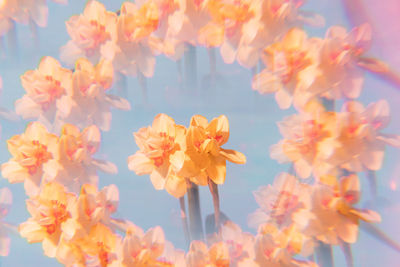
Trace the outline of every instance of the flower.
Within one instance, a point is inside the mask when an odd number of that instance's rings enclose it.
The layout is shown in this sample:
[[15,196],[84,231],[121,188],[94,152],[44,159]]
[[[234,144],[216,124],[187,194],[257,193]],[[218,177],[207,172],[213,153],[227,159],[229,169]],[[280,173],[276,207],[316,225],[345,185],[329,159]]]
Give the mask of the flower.
[[310,196],[311,192],[311,186],[307,184],[303,184],[298,181],[298,179],[291,175],[286,173],[280,173],[275,179],[272,185],[265,186],[261,187],[253,193],[256,201],[260,207],[256,212],[250,215],[248,220],[250,225],[258,228],[259,225],[266,223],[274,223],[279,226],[287,226],[292,224],[292,214],[301,208],[310,205],[311,200]]
[[286,117],[283,121],[278,123],[279,130],[284,137],[279,143],[270,147],[270,157],[281,162],[293,162],[296,173],[302,178],[307,178],[313,173],[316,177],[329,171],[334,168],[326,160],[333,154],[337,145],[336,141],[337,133],[337,115],[333,112],[326,112],[319,104],[312,106],[304,112]]
[[78,58],[84,57],[94,64],[98,62],[101,56],[101,50],[104,44],[115,37],[117,30],[117,15],[113,12],[107,11],[103,4],[97,1],[92,0],[87,3],[84,12],[80,15],[72,16],[66,23],[67,31],[71,38],[71,39],[66,45],[61,48],[61,53],[60,57],[62,61],[72,66]]
[[25,191],[29,196],[33,196],[37,194],[41,183],[43,174],[47,172],[56,161],[58,150],[58,138],[56,135],[49,133],[43,125],[38,122],[33,122],[28,125],[24,134],[14,136],[7,141],[9,151],[13,157],[1,166],[2,176],[9,180],[10,183],[19,183],[24,182]]
[[153,185],[157,190],[161,190],[165,188],[170,194],[176,197],[179,197],[184,195],[186,191],[186,183],[185,179],[177,177],[173,171],[170,161],[170,157],[177,151],[181,150],[184,141],[186,128],[180,125],[176,125],[172,118],[164,114],[158,114],[154,119],[152,126],[142,128],[136,133],[134,133],[135,140],[140,150],[133,155],[129,156],[128,161],[128,168],[133,171],[138,175],[150,174],[150,178]]
[[391,145],[396,147],[400,147],[400,136],[391,134],[386,134],[379,132],[388,125],[390,118],[390,109],[388,104],[384,99],[377,102],[369,104],[365,109],[360,102],[350,101],[345,104],[339,117],[337,142],[339,143],[334,152],[327,161],[331,164],[352,172],[359,172],[365,170],[370,170],[375,171],[380,169],[383,161],[385,144]]
[[201,185],[207,185],[210,178],[216,184],[223,184],[226,176],[226,160],[239,164],[244,164],[247,158],[241,153],[234,150],[221,148],[227,142],[229,137],[229,125],[227,117],[223,115],[213,119],[209,124],[206,118],[200,115],[196,115],[191,118],[190,126],[186,135],[186,147],[184,151],[180,151],[173,155],[172,163],[178,176],[187,177],[196,184]]
[[59,99],[64,95],[68,93],[72,90],[72,72],[69,70],[61,67],[60,63],[55,59],[51,57],[45,57],[41,60],[37,70],[30,70],[21,76],[21,81],[26,93],[23,97],[15,102],[16,113],[24,118],[35,118],[47,125],[51,125],[57,111],[56,104]]
[[281,41],[272,44],[264,49],[263,61],[266,67],[262,72],[254,76],[252,84],[253,89],[262,94],[275,92],[275,98],[280,108],[285,109],[289,108],[294,99],[296,105],[302,107],[303,103],[299,103],[299,87],[309,87],[317,75],[316,65],[318,64],[320,47],[321,40],[315,38],[309,39],[304,31],[298,28],[291,28],[284,36]]
[[61,225],[71,216],[70,209],[76,199],[75,194],[67,193],[62,185],[57,183],[46,183],[40,192],[40,194],[27,200],[26,204],[31,217],[24,223],[20,224],[19,229],[21,236],[27,239],[29,243],[33,243],[42,242],[43,249],[46,256],[51,257],[56,257],[57,247],[62,233],[61,229]]
[[357,175],[352,174],[348,176],[342,177],[338,182],[334,176],[325,176],[319,180],[321,181],[313,187],[311,206],[299,210],[293,215],[293,219],[301,231],[306,235],[311,236],[322,242],[329,244],[338,244],[340,240],[349,243],[355,243],[357,239],[359,220],[375,223],[381,220],[380,216],[376,212],[369,210],[364,210],[353,207],[360,199],[360,184]]
[[222,242],[214,243],[209,249],[207,245],[200,241],[192,241],[190,245],[189,251],[186,256],[186,261],[187,267],[200,267],[204,266],[217,267],[228,267],[230,262],[229,255],[229,250],[226,244]]
[[102,56],[107,59],[113,62],[115,70],[124,74],[136,76],[138,71],[146,77],[150,77],[153,76],[155,64],[155,59],[150,48],[148,43],[150,34],[158,28],[159,12],[157,7],[152,1],[144,3],[139,9],[134,3],[128,2],[123,3],[121,7],[121,13],[118,18],[117,25],[117,32],[116,37],[106,43],[102,50]]
[[113,76],[113,67],[111,62],[103,59],[94,67],[87,59],[81,58],[77,60],[75,70],[72,76],[73,83],[72,90],[61,98],[57,106],[58,110],[58,117],[60,121],[71,123],[81,127],[86,127],[90,125],[95,125],[105,131],[109,130],[111,122],[111,107],[127,110],[131,109],[128,101],[118,96],[106,94],[107,90],[112,86]]

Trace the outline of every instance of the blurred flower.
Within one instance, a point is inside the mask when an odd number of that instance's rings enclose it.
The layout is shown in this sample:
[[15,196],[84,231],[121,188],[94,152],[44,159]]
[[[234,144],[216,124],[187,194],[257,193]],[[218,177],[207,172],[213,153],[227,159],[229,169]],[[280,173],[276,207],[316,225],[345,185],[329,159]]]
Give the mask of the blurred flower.
[[65,189],[61,184],[55,183],[49,183],[44,185],[39,195],[36,196],[27,200],[27,208],[32,217],[28,219],[29,220],[19,225],[19,231],[22,237],[27,238],[29,243],[33,243],[42,242],[43,249],[46,256],[55,258],[58,245],[62,231],[61,230],[61,225],[71,216],[70,209],[76,199],[75,195],[70,193],[66,193]]
[[[243,0],[237,1],[231,0],[225,1],[211,0],[205,2],[206,7],[212,19],[203,27],[199,31],[199,43],[207,46],[208,47],[221,47],[221,54],[225,63],[232,64],[236,58],[236,55],[241,48],[241,42],[243,25],[247,23],[252,16],[254,16],[253,10],[250,10],[251,1]],[[246,66],[251,65],[251,64],[243,64]]]
[[388,103],[384,99],[377,102],[369,104],[365,109],[361,103],[352,101],[348,102],[343,106],[343,110],[340,114],[338,127],[339,135],[337,138],[339,145],[331,156],[328,161],[331,165],[338,166],[352,172],[359,172],[366,169],[375,171],[380,169],[383,161],[385,145],[387,144],[396,147],[400,147],[400,136],[391,134],[386,134],[379,132],[387,126],[390,120],[390,111]]
[[205,266],[216,267],[230,267],[229,251],[228,247],[224,242],[220,242],[213,244],[209,249],[207,245],[200,241],[192,241],[190,245],[190,249],[186,256],[187,267],[201,267]]
[[294,226],[286,227],[282,229],[279,229],[272,224],[265,224],[260,226],[257,234],[255,243],[256,261],[260,266],[271,266],[276,267],[280,266],[291,267],[306,267],[304,266],[314,267],[318,266],[314,262],[297,260],[293,257],[299,254],[306,257],[313,252],[313,245],[312,240],[301,233]]
[[150,174],[150,178],[153,185],[157,190],[161,190],[165,188],[169,193],[176,197],[180,197],[184,195],[186,191],[186,179],[178,177],[173,172],[169,157],[177,151],[182,149],[182,145],[184,141],[186,128],[180,125],[176,125],[172,118],[164,114],[159,114],[154,119],[152,126],[142,128],[136,133],[134,133],[135,140],[140,150],[128,158],[128,168],[133,171],[138,175]]
[[277,144],[270,147],[270,157],[281,162],[293,162],[296,173],[302,178],[307,178],[313,173],[316,177],[327,172],[333,168],[326,160],[334,151],[336,147],[337,128],[337,117],[335,113],[326,111],[318,104],[314,106],[310,106],[309,112],[304,112],[286,117],[283,121],[278,123],[279,129],[284,138]]
[[86,127],[93,124],[97,126],[104,131],[109,130],[111,122],[111,107],[126,110],[130,110],[130,105],[128,101],[115,95],[106,94],[106,91],[112,86],[113,78],[113,67],[111,62],[102,59],[98,64],[94,66],[86,59],[81,58],[77,60],[75,70],[72,76],[73,85],[72,90],[61,98],[57,105],[59,123],[64,122],[72,123],[81,127]]
[[293,101],[298,102],[296,98],[302,97],[298,93],[299,87],[309,87],[314,80],[318,73],[316,68],[319,58],[320,45],[321,41],[315,38],[309,39],[304,31],[298,28],[291,28],[284,36],[281,41],[275,43],[265,48],[264,52],[263,61],[266,67],[262,72],[254,76],[252,84],[253,89],[262,94],[275,92],[275,98],[280,108],[285,109],[289,108]]
[[12,158],[1,166],[2,172],[2,176],[9,180],[10,183],[17,183],[24,182],[25,191],[30,197],[38,194],[43,175],[46,171],[51,170],[51,167],[56,161],[58,150],[58,137],[48,132],[46,128],[38,122],[34,122],[29,124],[24,134],[16,135],[7,141],[8,149],[12,156]]
[[61,48],[61,53],[60,57],[62,61],[72,66],[76,60],[82,57],[86,58],[94,64],[98,62],[101,56],[100,51],[105,43],[115,37],[117,30],[116,26],[117,22],[117,15],[113,12],[107,11],[103,4],[96,1],[92,0],[87,3],[84,12],[80,15],[72,16],[66,23],[67,30],[72,40],[69,41],[66,45]]
[[293,215],[293,219],[297,225],[305,235],[313,237],[325,243],[334,245],[339,244],[339,240],[349,243],[355,243],[357,239],[359,219],[371,223],[380,222],[381,218],[376,212],[369,210],[364,210],[353,207],[360,199],[360,184],[357,175],[353,174],[342,178],[338,182],[334,176],[325,176],[320,179],[320,183],[313,186],[312,201],[310,206],[299,210]]
[[50,126],[55,117],[57,109],[56,103],[64,94],[70,94],[72,87],[72,72],[69,70],[61,67],[60,63],[55,59],[51,57],[44,57],[41,61],[37,70],[30,70],[21,76],[21,81],[26,93],[23,97],[15,102],[16,113],[22,116],[24,119],[29,118],[36,118],[41,122],[46,124],[46,126]]
[[113,62],[115,70],[126,75],[136,76],[138,72],[142,73],[145,77],[149,77],[153,76],[155,64],[155,59],[149,46],[149,36],[158,28],[159,12],[157,6],[152,1],[144,3],[139,9],[134,3],[128,2],[124,2],[121,7],[121,13],[118,18],[117,25],[117,34],[112,40],[108,41],[102,49],[102,56],[107,59]]
[[256,201],[260,207],[257,211],[250,215],[248,219],[250,226],[258,228],[259,225],[266,223],[274,223],[280,226],[287,226],[292,224],[292,214],[301,208],[310,205],[311,199],[310,193],[311,195],[312,186],[307,184],[303,184],[298,181],[298,179],[291,175],[286,173],[282,173],[276,177],[272,185],[265,186],[261,187],[253,193]]

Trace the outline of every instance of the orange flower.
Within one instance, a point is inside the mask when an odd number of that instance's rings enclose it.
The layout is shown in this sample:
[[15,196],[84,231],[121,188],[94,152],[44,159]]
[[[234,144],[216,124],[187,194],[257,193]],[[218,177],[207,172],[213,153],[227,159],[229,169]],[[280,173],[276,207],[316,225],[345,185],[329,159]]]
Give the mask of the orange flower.
[[44,252],[46,256],[55,257],[59,240],[62,232],[61,230],[61,226],[70,216],[70,209],[76,199],[75,195],[70,193],[66,193],[64,188],[61,184],[53,183],[49,183],[44,185],[39,195],[28,200],[27,201],[27,208],[32,217],[30,218],[19,226],[19,231],[21,235],[27,239],[29,243],[42,242]]
[[117,96],[106,94],[106,91],[112,86],[113,76],[114,75],[112,63],[110,61],[102,60],[94,67],[87,59],[81,58],[76,62],[75,70],[72,76],[73,82],[72,92],[62,97],[57,105],[58,109],[58,116],[61,121],[72,123],[78,126],[85,127],[93,124],[105,131],[109,130],[111,121],[111,107],[127,110],[131,109],[128,101]]
[[305,112],[287,117],[283,121],[278,123],[279,130],[284,137],[278,144],[271,146],[270,151],[271,158],[278,160],[280,162],[293,162],[296,173],[302,178],[308,178],[312,172],[316,176],[326,173],[333,168],[326,160],[333,153],[337,145],[336,139],[337,135],[336,129],[337,123],[336,113],[324,111],[318,104],[315,108],[311,109],[310,112]]
[[66,45],[61,48],[61,60],[72,66],[78,58],[85,57],[93,63],[95,63],[99,61],[101,55],[100,51],[105,43],[115,37],[116,29],[117,16],[114,12],[107,11],[103,4],[96,1],[92,0],[87,3],[84,12],[80,15],[72,16],[66,23],[67,30],[72,40],[69,41]]
[[[321,41],[315,38],[309,39],[304,31],[298,28],[291,28],[281,40],[265,48],[263,59],[264,63],[267,67],[260,73],[254,76],[252,84],[253,89],[262,94],[275,92],[275,98],[280,108],[285,109],[289,108],[293,101],[299,106],[296,102],[301,102],[297,99],[302,97],[299,91],[301,87],[308,88],[318,74],[316,69],[320,48]],[[301,107],[305,103],[299,103]]]
[[17,183],[24,182],[25,191],[30,196],[36,195],[38,193],[43,174],[51,170],[51,166],[56,163],[57,153],[58,139],[55,135],[48,133],[46,128],[38,122],[34,122],[29,124],[24,134],[14,136],[7,141],[9,151],[13,157],[6,163],[2,164],[2,176],[9,180],[10,183]]
[[62,96],[68,93],[72,90],[72,72],[69,70],[61,67],[60,63],[55,59],[51,57],[44,57],[41,61],[37,70],[30,70],[21,76],[21,81],[26,93],[22,98],[17,100],[15,103],[16,112],[24,118],[38,118],[38,120],[48,125],[51,125],[56,113],[56,103]]
[[170,162],[170,157],[176,152],[181,149],[184,140],[186,128],[175,124],[174,120],[170,117],[164,114],[158,114],[154,120],[152,126],[142,128],[136,133],[134,135],[136,142],[140,150],[128,158],[128,167],[138,175],[150,174],[150,178],[153,185],[157,190],[161,190],[165,188],[169,193],[176,197],[179,197],[184,195],[186,191],[186,182],[184,178],[177,177],[173,171]]
[[98,128],[93,125],[86,128],[81,132],[78,127],[70,124],[65,124],[62,129],[59,141],[58,156],[56,157],[57,161],[52,166],[52,174],[53,180],[63,183],[66,186],[73,192],[78,192],[82,184],[89,183],[96,185],[98,180],[97,171],[98,170],[109,173],[117,173],[117,167],[110,162],[96,159],[91,156],[99,149],[101,138],[101,134]]
[[310,205],[311,186],[309,185],[300,183],[294,176],[286,173],[282,173],[276,177],[272,185],[268,185],[267,187],[261,187],[253,193],[256,201],[260,207],[257,211],[249,216],[249,224],[257,228],[261,224],[269,222],[277,224],[279,226],[287,226],[292,224],[292,214],[301,208]]
[[229,255],[229,251],[227,246],[224,242],[219,242],[214,244],[208,249],[207,245],[200,241],[193,241],[190,245],[190,249],[186,256],[186,261],[187,267],[201,267],[205,266],[210,267],[228,267],[230,262]]
[[157,7],[152,1],[144,3],[139,9],[134,3],[126,2],[121,6],[121,13],[118,18],[117,27],[117,34],[115,38],[107,43],[102,52],[103,57],[113,62],[114,68],[118,71],[126,75],[131,75],[136,76],[138,71],[147,77],[153,76],[155,64],[155,59],[149,46],[148,39],[151,33],[157,29],[159,17],[159,12]]
[[330,164],[343,168],[353,172],[359,172],[366,169],[375,171],[380,169],[382,165],[384,154],[384,149],[386,144],[391,145],[396,147],[400,147],[400,136],[396,135],[380,133],[380,131],[388,125],[390,118],[390,110],[388,104],[385,100],[381,100],[371,104],[364,108],[361,103],[351,101],[346,103],[343,108],[343,112],[341,113],[338,127],[339,135],[337,138],[339,145],[329,159]]
[[205,117],[198,115],[192,117],[190,125],[186,135],[186,149],[173,155],[172,162],[175,170],[178,176],[190,178],[194,182],[199,185],[207,185],[209,177],[215,184],[223,184],[226,176],[226,160],[239,164],[244,164],[246,160],[245,156],[241,153],[234,150],[226,149],[220,147],[228,141],[229,135],[229,126],[228,119],[223,115],[213,119],[209,124]]
[[221,46],[221,54],[224,60],[224,62],[230,64],[236,59],[237,50],[241,49],[240,41],[242,36],[242,30],[244,26],[254,14],[252,10],[250,10],[250,2],[245,0],[237,1],[229,0],[227,1],[211,0],[206,2],[206,6],[212,18],[210,22],[200,29],[199,34],[199,43],[207,46],[208,47],[212,47]]
[[353,243],[357,241],[359,219],[368,222],[378,222],[382,219],[376,212],[369,210],[363,210],[352,207],[359,201],[360,195],[360,184],[357,175],[351,175],[342,177],[338,183],[336,177],[328,176],[322,177],[319,184],[315,185],[313,189],[311,206],[303,208],[294,214],[293,218],[295,222],[305,235],[312,236],[321,241],[328,244],[338,244],[340,240],[349,243]]

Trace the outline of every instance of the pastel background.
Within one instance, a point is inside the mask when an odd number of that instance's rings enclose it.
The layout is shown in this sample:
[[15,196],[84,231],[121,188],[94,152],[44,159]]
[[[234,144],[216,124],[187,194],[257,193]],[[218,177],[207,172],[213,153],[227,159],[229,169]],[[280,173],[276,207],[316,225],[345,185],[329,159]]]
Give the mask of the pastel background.
[[[120,193],[120,204],[116,217],[129,219],[144,229],[159,225],[165,230],[166,238],[180,248],[184,248],[184,239],[179,216],[179,202],[164,191],[155,191],[148,176],[137,176],[127,168],[127,157],[137,150],[132,134],[140,128],[149,125],[157,113],[165,113],[174,118],[178,124],[188,125],[191,115],[200,114],[210,119],[224,113],[229,118],[231,135],[227,147],[243,152],[247,157],[247,165],[228,164],[226,183],[220,188],[221,210],[247,231],[256,232],[247,226],[247,216],[258,207],[251,193],[260,186],[270,184],[276,175],[288,169],[289,165],[281,165],[269,158],[269,147],[281,138],[276,123],[294,112],[293,108],[282,112],[271,95],[262,96],[251,90],[251,72],[237,64],[227,65],[218,57],[217,68],[221,78],[213,86],[208,79],[209,68],[206,48],[198,48],[198,89],[183,89],[179,84],[176,63],[162,56],[158,56],[154,77],[148,80],[148,104],[143,104],[141,92],[137,79],[128,77],[126,90],[113,89],[115,93],[127,98],[133,107],[130,111],[113,111],[111,131],[103,133],[101,149],[97,156],[114,162],[118,167],[118,175],[100,175],[100,187],[113,183],[118,186]],[[39,29],[39,38],[36,42],[27,26],[17,25],[17,54],[12,56],[8,50],[0,51],[0,75],[3,79],[3,90],[0,101],[2,107],[13,109],[14,102],[24,94],[19,77],[28,69],[35,69],[43,56],[59,57],[59,48],[69,40],[64,23],[71,16],[82,12],[86,3],[81,0],[69,0],[68,7],[48,2],[49,12],[48,27]],[[396,70],[400,70],[400,16],[400,2],[396,0],[372,1],[374,0],[350,1],[309,0],[304,8],[322,14],[326,20],[326,27],[315,29],[306,28],[309,35],[322,37],[328,27],[337,24],[350,28],[354,24],[367,20],[371,22],[374,30],[374,44],[368,55],[380,57]],[[400,192],[400,151],[388,147],[384,167],[377,173],[379,182],[378,201],[373,206],[382,216],[382,223],[378,226],[400,243]],[[358,242],[352,246],[356,266],[399,266],[400,255],[365,233],[361,230]],[[392,121],[386,132],[400,134],[400,90],[375,77],[367,75],[363,92],[360,101],[366,104],[381,98],[387,99],[391,107]],[[60,266],[56,260],[45,257],[40,244],[29,244],[15,233],[12,237],[10,256],[1,259],[1,266]],[[10,185],[6,179],[0,179],[0,187],[8,186],[13,191],[13,206],[6,220],[17,225],[30,217],[24,205],[26,197],[22,184]],[[27,121],[12,122],[1,120],[0,163],[6,162],[10,157],[5,140],[24,131]],[[211,196],[206,188],[201,188],[201,206],[203,218],[213,211]],[[371,207],[366,179],[362,179],[364,195],[359,206]],[[339,248],[334,248],[335,266],[344,266],[344,257]],[[122,1],[102,0],[109,10],[118,10]],[[344,6],[362,1],[363,7],[353,6],[357,12],[347,11]]]

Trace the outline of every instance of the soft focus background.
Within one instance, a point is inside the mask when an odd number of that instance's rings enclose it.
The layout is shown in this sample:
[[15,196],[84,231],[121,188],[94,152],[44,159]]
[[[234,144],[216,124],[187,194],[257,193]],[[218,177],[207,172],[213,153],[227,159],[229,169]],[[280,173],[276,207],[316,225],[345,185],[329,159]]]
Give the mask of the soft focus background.
[[[128,78],[126,90],[113,89],[115,93],[127,98],[133,107],[130,112],[114,111],[111,130],[103,134],[102,148],[96,157],[110,160],[118,166],[118,175],[100,175],[100,187],[113,183],[120,189],[120,205],[116,216],[128,219],[146,230],[157,225],[161,225],[166,234],[166,238],[174,243],[176,247],[184,248],[184,239],[180,222],[178,201],[164,191],[155,191],[148,176],[137,176],[127,168],[127,157],[137,150],[132,134],[140,128],[151,124],[156,113],[165,113],[174,118],[176,122],[188,126],[191,115],[200,114],[210,119],[225,113],[229,120],[231,133],[230,140],[225,146],[242,152],[247,156],[247,165],[228,164],[226,183],[220,188],[221,206],[223,212],[246,231],[256,232],[247,226],[247,216],[258,207],[251,193],[260,186],[270,184],[277,174],[288,169],[289,165],[281,165],[269,158],[269,147],[281,139],[276,123],[286,116],[295,113],[293,109],[281,111],[271,95],[262,96],[251,90],[251,72],[237,64],[227,65],[217,56],[217,68],[220,78],[215,85],[210,83],[207,51],[203,48],[198,48],[198,89],[185,89],[180,86],[176,63],[162,56],[157,57],[157,63],[154,77],[148,80],[148,104],[143,104],[141,90],[136,78]],[[3,79],[3,90],[0,102],[2,107],[13,110],[15,100],[25,94],[18,77],[26,71],[37,68],[40,58],[47,55],[58,58],[59,48],[69,40],[64,23],[71,16],[82,12],[86,2],[81,0],[69,0],[68,7],[49,2],[49,12],[48,27],[38,29],[39,39],[35,41],[28,26],[17,25],[17,53],[13,56],[8,49],[0,51],[0,75]],[[358,1],[348,0],[337,1],[323,0],[309,0],[303,8],[323,15],[327,21],[325,27],[317,29],[307,29],[310,36],[323,36],[328,27],[337,24],[350,28],[354,24],[369,20],[374,28],[374,43],[369,55],[378,57],[389,63],[395,70],[400,70],[400,16],[400,2],[396,0],[375,1],[371,0]],[[378,172],[378,201],[371,205],[366,179],[362,178],[364,193],[360,206],[375,208],[382,216],[383,220],[379,227],[400,243],[400,193],[400,151],[388,147],[383,169]],[[399,266],[400,255],[361,230],[358,243],[352,246],[356,266]],[[382,98],[388,99],[391,108],[392,122],[385,132],[400,134],[400,88],[395,88],[373,76],[366,75],[365,87],[360,99],[365,105]],[[10,255],[1,259],[1,266],[59,266],[56,260],[45,257],[40,244],[29,244],[17,234],[13,234]],[[0,179],[0,187],[8,186],[13,191],[13,206],[6,220],[16,225],[30,217],[25,207],[26,198],[22,184],[10,185],[6,179]],[[24,131],[27,121],[12,122],[1,120],[0,163],[6,162],[10,157],[6,144],[7,139]],[[213,208],[208,188],[201,188],[201,206],[203,217],[213,212]],[[345,266],[344,258],[339,248],[334,248],[335,266]],[[102,0],[109,10],[117,11],[122,2],[118,0]],[[344,8],[352,4],[352,12]],[[359,1],[363,6],[356,6]]]

